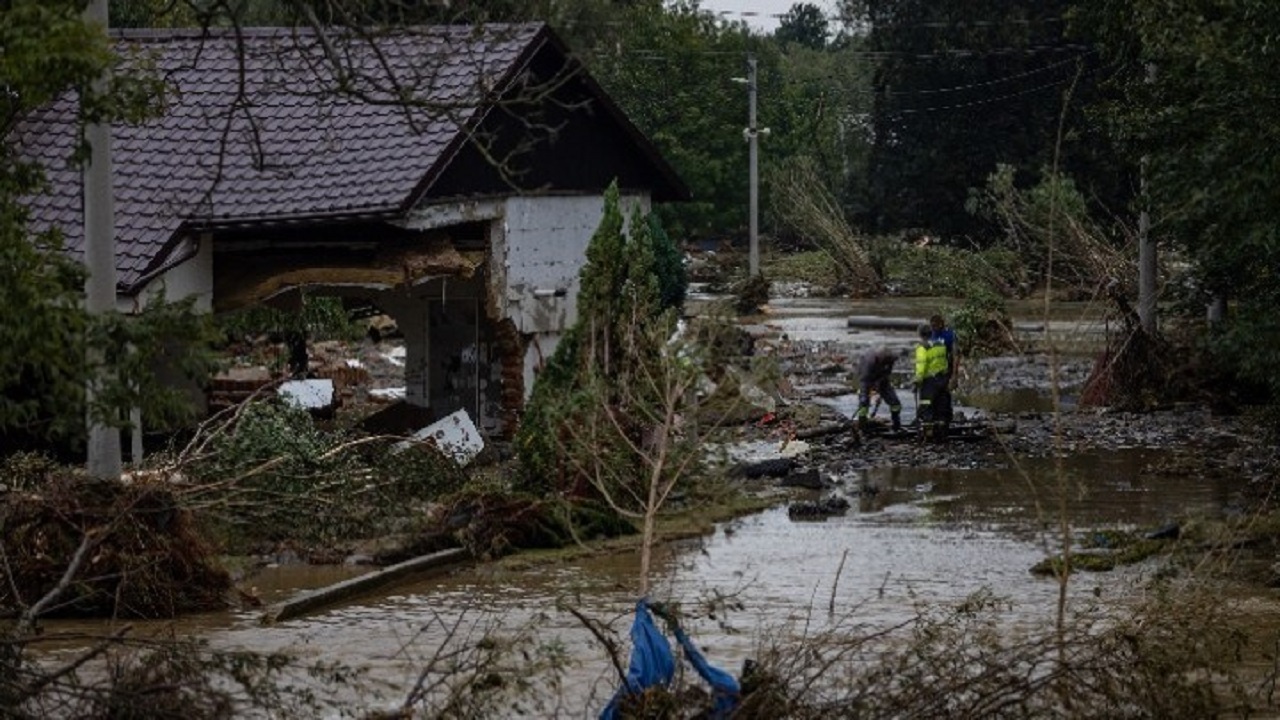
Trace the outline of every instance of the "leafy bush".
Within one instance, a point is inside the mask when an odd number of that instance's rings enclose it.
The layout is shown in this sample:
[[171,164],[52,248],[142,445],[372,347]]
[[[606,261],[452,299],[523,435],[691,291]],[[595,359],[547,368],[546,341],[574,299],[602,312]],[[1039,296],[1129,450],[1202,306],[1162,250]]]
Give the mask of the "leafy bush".
[[950,311],[948,318],[950,324],[957,334],[957,340],[965,354],[973,357],[997,354],[1008,350],[1014,343],[1010,319],[1004,299],[988,288],[977,285],[968,292],[962,305]]
[[983,288],[1002,297],[1016,297],[1024,294],[1027,288],[1023,267],[1017,254],[1001,248],[979,251],[965,250],[936,244],[918,245],[896,239],[880,239],[872,244],[874,262],[882,266],[886,285],[894,289],[898,294],[964,297],[976,288]]
[[829,255],[825,251],[811,250],[775,255],[762,264],[762,275],[779,280],[803,282],[819,288],[835,288],[842,282],[841,273],[837,265],[831,262]]
[[275,402],[256,402],[244,408],[237,418],[212,437],[203,458],[188,465],[198,487],[187,495],[188,502],[202,506],[225,541],[231,544],[292,540],[313,543],[330,543],[388,532],[388,522],[413,514],[414,509],[461,487],[466,478],[455,462],[432,449],[419,446],[395,450],[390,439],[354,435],[344,431],[328,432],[318,429],[305,411]]
[[1027,270],[1028,279],[1037,285],[1053,284],[1085,288],[1099,288],[1113,279],[1127,280],[1133,276],[1131,254],[1124,246],[1124,239],[1117,240],[1091,217],[1087,200],[1070,177],[1045,169],[1034,186],[1022,188],[1015,183],[1015,168],[1002,164],[989,176],[985,187],[972,192],[966,205],[970,212],[997,223],[1004,232],[995,245],[1015,254]]
[[654,271],[658,284],[659,304],[662,309],[682,307],[687,293],[688,285],[688,277],[684,263],[683,253],[663,227],[658,214],[648,214],[645,219],[648,224],[654,251]]
[[737,286],[734,295],[734,308],[739,314],[747,315],[759,312],[761,307],[768,303],[769,298],[770,284],[767,278],[762,273],[757,275],[747,278]]

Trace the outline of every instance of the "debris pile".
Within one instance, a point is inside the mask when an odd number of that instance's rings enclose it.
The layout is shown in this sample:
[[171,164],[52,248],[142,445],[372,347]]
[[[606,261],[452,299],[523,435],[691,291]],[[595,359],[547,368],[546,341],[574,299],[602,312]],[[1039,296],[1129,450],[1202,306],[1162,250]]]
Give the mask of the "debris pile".
[[377,557],[379,565],[398,562],[413,556],[461,546],[478,558],[497,558],[521,549],[560,548],[575,542],[626,535],[636,532],[630,523],[602,505],[586,501],[569,504],[522,494],[476,490],[460,492],[433,509],[426,524],[428,528],[413,544]]
[[[7,493],[0,504],[0,526],[4,526],[8,582],[0,583],[0,612],[19,613],[65,582],[64,590],[46,614],[56,616],[143,618],[170,618],[182,613],[225,608],[232,583],[229,574],[220,566],[213,551],[196,530],[189,512],[180,506],[172,490],[160,482],[128,484],[64,474],[51,476],[34,489]],[[69,565],[78,561],[81,565],[70,581],[64,581]]]
[[1117,410],[1146,411],[1164,404],[1180,394],[1171,381],[1175,376],[1174,358],[1179,357],[1164,338],[1145,329],[1136,310],[1131,306],[1118,285],[1114,282],[1108,289],[1108,295],[1114,306],[1121,321],[1121,330],[1109,337],[1106,349],[1098,356],[1093,370],[1083,388],[1079,401],[1082,406],[1108,406]]
[[242,404],[274,383],[275,379],[267,367],[259,365],[231,367],[212,377],[206,391],[208,410],[211,414],[217,413]]

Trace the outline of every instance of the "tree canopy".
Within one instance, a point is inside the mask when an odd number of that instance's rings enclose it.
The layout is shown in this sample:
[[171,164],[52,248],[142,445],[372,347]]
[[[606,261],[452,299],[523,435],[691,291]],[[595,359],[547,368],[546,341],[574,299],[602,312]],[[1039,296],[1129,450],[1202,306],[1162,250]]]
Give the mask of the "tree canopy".
[[[795,3],[771,36],[727,21],[690,0],[540,0],[529,2],[406,3],[377,0],[237,0],[230,2],[113,0],[117,22],[132,25],[354,23],[383,27],[411,23],[543,20],[549,22],[634,123],[655,142],[693,191],[694,202],[657,209],[674,241],[745,236],[747,220],[746,90],[740,82],[749,54],[758,60],[758,123],[772,131],[760,141],[763,230],[777,237],[787,233],[769,214],[777,168],[810,167],[862,232],[923,231],[962,244],[992,244],[1004,230],[989,215],[969,213],[973,193],[997,172],[1012,192],[1066,183],[1113,240],[1123,237],[1139,204],[1139,169],[1145,158],[1145,179],[1156,235],[1188,264],[1195,300],[1222,293],[1238,299],[1238,315],[1216,341],[1222,359],[1267,384],[1276,360],[1255,338],[1274,332],[1280,255],[1273,216],[1280,208],[1273,182],[1271,83],[1277,22],[1265,0],[1214,0],[1176,9],[1156,0],[973,0],[961,4],[914,0],[840,0],[830,21],[816,3]],[[21,113],[68,89],[81,88],[112,60],[105,43],[79,20],[79,2],[15,0],[2,6],[0,79],[11,91],[0,98],[6,130]],[[7,229],[6,253],[57,246],[51,235],[17,249],[24,210],[14,201],[41,180],[6,155],[0,168],[0,218]],[[8,260],[7,271],[72,291],[78,270],[26,256]],[[102,115],[139,113],[138,94],[121,87],[85,106]]]
[[[189,303],[175,306],[157,301],[150,311],[134,318],[89,316],[81,303],[85,270],[63,252],[61,235],[53,230],[33,232],[23,198],[44,186],[40,168],[18,158],[7,140],[0,148],[0,300],[5,310],[0,325],[0,424],[1,445],[11,448],[23,441],[75,438],[82,433],[87,412],[116,427],[126,424],[124,412],[137,406],[157,425],[177,417],[187,408],[176,392],[167,391],[154,377],[165,361],[199,374],[207,357],[198,351],[173,353],[182,342],[204,338],[206,326],[191,315]],[[0,86],[8,89],[0,98],[0,132],[7,139],[23,115],[71,91],[79,94],[82,119],[129,123],[147,115],[158,96],[154,78],[119,72],[98,93],[92,83],[116,62],[102,28],[84,22],[82,3],[75,0],[16,0],[0,7]],[[99,389],[91,406],[86,406],[85,389],[88,378],[102,369],[89,363],[85,350],[91,345],[100,350],[100,362],[110,367],[109,381]],[[64,161],[78,162],[80,152]]]
[[1099,134],[1091,130],[1083,111],[1092,96],[1097,62],[1095,47],[1066,36],[1068,1],[992,0],[948,5],[916,0],[852,0],[841,7],[849,31],[864,33],[868,53],[876,60],[867,204],[861,218],[866,225],[885,231],[919,228],[944,236],[980,238],[991,230],[980,219],[962,212],[966,195],[1000,164],[1012,166],[1030,182],[1061,153],[1063,166],[1103,203],[1121,202],[1114,179],[1115,164],[1107,163],[1102,173],[1092,163]]
[[824,48],[828,41],[829,24],[825,13],[817,6],[811,3],[796,3],[781,18],[779,27],[774,34],[774,39],[784,45],[792,43],[816,50]]
[[1195,290],[1192,299],[1202,303],[1215,294],[1236,300],[1237,313],[1214,339],[1223,368],[1237,368],[1242,376],[1280,398],[1280,350],[1271,339],[1280,336],[1280,322],[1274,309],[1280,301],[1280,164],[1280,112],[1274,101],[1274,79],[1280,68],[1275,39],[1280,33],[1280,17],[1266,0],[1217,0],[1179,8],[1151,0],[1088,0],[1080,3],[1080,27],[1099,36],[1108,61],[1121,70],[1111,77],[1112,99],[1099,112],[1130,158],[1145,158],[1146,184],[1154,234],[1167,249],[1183,251],[1191,266]]

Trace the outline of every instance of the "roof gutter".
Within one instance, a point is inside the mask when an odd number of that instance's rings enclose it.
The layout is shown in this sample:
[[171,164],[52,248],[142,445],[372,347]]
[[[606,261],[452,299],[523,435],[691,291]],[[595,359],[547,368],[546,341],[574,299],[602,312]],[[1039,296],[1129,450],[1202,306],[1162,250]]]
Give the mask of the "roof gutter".
[[200,242],[199,238],[193,239],[189,236],[183,236],[176,245],[166,256],[163,262],[148,270],[127,286],[122,284],[117,285],[117,292],[128,297],[136,297],[146,285],[156,278],[196,256],[200,248]]

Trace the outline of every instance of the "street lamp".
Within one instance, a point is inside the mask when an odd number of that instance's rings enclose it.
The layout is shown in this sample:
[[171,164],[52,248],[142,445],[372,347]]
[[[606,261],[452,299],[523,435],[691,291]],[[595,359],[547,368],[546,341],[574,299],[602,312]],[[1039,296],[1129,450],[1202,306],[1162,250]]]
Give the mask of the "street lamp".
[[749,146],[749,276],[754,278],[759,275],[758,215],[758,136],[762,134],[768,136],[769,128],[757,128],[756,98],[757,94],[757,62],[754,55],[749,54],[747,58],[748,74],[746,78],[736,77],[731,79],[736,83],[746,83],[748,90],[748,124],[742,133]]

